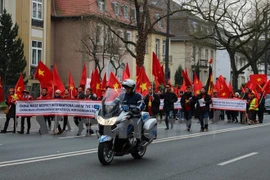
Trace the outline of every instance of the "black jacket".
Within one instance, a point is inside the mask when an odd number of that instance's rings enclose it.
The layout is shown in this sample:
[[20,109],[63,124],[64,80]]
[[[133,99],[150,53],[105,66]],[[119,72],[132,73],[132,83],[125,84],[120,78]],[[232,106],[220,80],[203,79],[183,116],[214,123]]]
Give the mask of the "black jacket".
[[77,95],[76,99],[85,99],[85,94],[83,93],[81,93]]
[[203,98],[203,96],[204,95],[200,94],[196,97],[197,104],[197,108],[199,111],[200,112],[209,112],[210,110],[210,105],[212,104],[212,100],[210,95],[206,94],[205,95],[204,99],[205,103],[205,106],[204,107],[200,107],[200,105],[199,100]]
[[185,109],[186,105],[187,100],[188,101],[188,105],[189,105],[192,111],[194,104],[193,97],[191,92],[187,93],[189,92],[185,92],[181,98],[181,101],[180,102],[182,107],[182,111],[183,111],[187,110]]
[[174,103],[177,102],[178,99],[175,93],[173,92],[166,92],[164,95],[164,106],[163,108],[165,112],[168,111],[174,110]]
[[[154,100],[152,100],[152,109],[151,107],[153,115],[155,115],[159,113],[160,100],[159,95],[154,93],[153,96]],[[145,110],[148,111],[148,104],[150,95],[148,93],[144,98],[144,102],[146,106]]]
[[131,108],[132,108],[136,107],[140,109],[140,111],[144,110],[145,106],[142,95],[139,93],[135,92],[130,94],[124,93],[120,94],[118,98],[116,98],[117,101],[121,101],[119,102],[123,105],[127,105]]
[[258,105],[259,111],[265,111],[265,99],[262,95],[261,98],[259,100],[259,107]]

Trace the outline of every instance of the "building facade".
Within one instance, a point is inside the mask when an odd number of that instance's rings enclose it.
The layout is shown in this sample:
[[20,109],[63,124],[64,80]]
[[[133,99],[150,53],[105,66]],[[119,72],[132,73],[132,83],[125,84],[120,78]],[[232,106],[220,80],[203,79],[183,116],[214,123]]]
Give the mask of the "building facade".
[[50,57],[51,49],[50,41],[51,31],[51,0],[0,0],[1,12],[3,12],[3,9],[6,9],[8,13],[12,15],[13,24],[17,23],[19,27],[18,31],[18,35],[22,40],[24,44],[24,53],[27,62],[27,66],[25,70],[29,85],[35,83],[39,83],[33,79],[33,76],[39,61],[42,60],[49,68],[51,65]]

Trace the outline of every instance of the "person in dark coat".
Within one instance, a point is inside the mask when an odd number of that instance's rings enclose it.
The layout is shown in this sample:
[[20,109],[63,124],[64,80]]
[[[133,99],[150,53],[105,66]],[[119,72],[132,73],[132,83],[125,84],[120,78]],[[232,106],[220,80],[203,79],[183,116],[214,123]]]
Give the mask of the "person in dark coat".
[[[21,116],[21,130],[16,132],[19,132],[17,133],[24,134],[24,124],[26,118],[27,120],[27,133],[25,134],[29,134],[30,133],[31,123],[31,116],[26,116],[28,117],[23,116],[22,118]],[[23,90],[23,95],[21,99],[24,100],[31,100],[33,99],[28,90]]]
[[184,114],[184,118],[186,122],[186,125],[187,131],[190,131],[192,122],[192,106],[194,105],[193,100],[193,93],[191,92],[191,88],[192,87],[188,86],[185,93],[182,95],[181,100],[182,111]]
[[[176,95],[172,90],[172,88],[170,84],[167,84],[166,87],[166,91],[164,95],[164,105],[163,109],[165,114],[165,120],[166,126],[165,130],[168,130],[169,128],[169,119],[172,120],[173,117],[174,103],[177,102],[178,99]],[[171,129],[173,129],[173,122],[171,121]]]
[[9,91],[9,96],[8,94],[7,98],[5,102],[7,105],[9,110],[7,114],[6,115],[6,121],[4,127],[3,131],[2,129],[1,132],[2,133],[6,133],[7,131],[7,127],[8,129],[9,122],[11,118],[14,120],[13,133],[16,133],[16,105],[15,105],[17,98],[17,96],[16,96],[14,88],[10,88]]
[[150,86],[150,88],[148,88],[148,94],[144,97],[144,101],[146,106],[145,110],[148,112],[149,112],[150,116],[151,116],[155,118],[156,118],[159,112],[160,100],[159,95],[153,92],[153,90]]
[[259,93],[260,97],[259,101],[259,105],[258,109],[259,107],[258,113],[259,123],[263,123],[264,114],[265,108],[265,99],[263,95],[264,94]]
[[205,131],[203,130],[208,131],[208,121],[210,108],[210,104],[212,104],[212,100],[210,95],[207,94],[206,89],[204,86],[201,90],[201,92],[196,98],[197,102],[197,106],[199,113],[199,119],[201,127],[201,129],[200,131],[202,132]]
[[[57,126],[58,132],[56,133],[57,132],[53,132],[54,135],[57,135],[55,134],[59,135],[63,133],[63,131],[59,123],[59,122],[56,121],[56,118],[55,121],[55,122]],[[63,97],[61,95],[62,92],[60,90],[56,90],[55,93],[54,99],[63,99]],[[53,116],[53,120],[55,117],[56,116]]]
[[[77,99],[84,100],[85,98],[84,90],[83,87],[79,86],[81,87],[78,87],[78,93],[75,99]],[[74,118],[74,122],[76,125],[77,126],[78,126],[80,121],[81,121],[82,117],[76,116]]]

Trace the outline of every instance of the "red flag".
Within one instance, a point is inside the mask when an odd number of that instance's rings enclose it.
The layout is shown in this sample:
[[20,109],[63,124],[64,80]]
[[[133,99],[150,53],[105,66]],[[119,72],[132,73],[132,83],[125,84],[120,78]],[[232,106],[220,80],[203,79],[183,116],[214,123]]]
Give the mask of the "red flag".
[[267,75],[263,74],[253,74],[251,75],[250,76],[250,80],[252,83],[253,84],[257,85],[257,84],[261,85],[267,82]]
[[102,85],[101,83],[102,90],[105,90],[107,86],[106,74],[105,72],[103,79],[102,80]]
[[201,94],[200,93],[201,88],[202,90],[203,84],[202,83],[197,76],[196,72],[195,74],[194,72],[194,78],[193,82],[194,86],[194,91],[195,95]]
[[148,94],[148,88],[151,87],[151,83],[146,74],[144,68],[141,68],[141,71],[140,71],[138,79],[136,83],[136,91],[140,93],[144,96]]
[[263,91],[265,96],[267,96],[265,95],[270,93],[270,80],[268,80],[263,87],[262,90]]
[[164,69],[163,65],[161,65],[161,71],[160,69],[161,73],[159,73],[158,80],[160,84],[164,84],[165,85],[166,84],[165,80],[165,76]]
[[68,87],[70,94],[71,97],[73,97],[77,96],[78,93],[75,87],[75,86],[72,76],[71,71],[69,74],[69,80]]
[[230,94],[230,92],[229,88],[226,83],[224,79],[222,79],[224,80],[220,79],[220,85],[221,87],[218,95],[219,95],[220,98],[229,98]]
[[59,76],[57,69],[56,64],[54,64],[53,73],[52,72],[53,76],[53,83],[52,83],[54,91],[58,89],[59,90],[60,90],[62,95],[64,94],[65,88],[65,87],[62,82]]
[[234,96],[234,92],[232,87],[232,83],[230,81],[228,87],[230,91],[230,94],[231,92]]
[[97,67],[96,69],[92,74],[91,79],[90,86],[93,92],[94,93],[99,97],[101,97],[102,94],[101,89],[101,85],[99,73]]
[[159,78],[155,77],[155,92],[157,93],[159,90],[159,85],[160,85],[158,81],[158,79]]
[[48,67],[41,61],[40,61],[38,65],[34,76],[35,78],[35,79],[39,80],[40,83],[42,88],[46,87],[47,88],[51,88],[53,78],[52,73]]
[[155,77],[159,77],[161,72],[161,67],[160,62],[157,57],[155,53],[153,51],[152,56],[153,56],[152,59],[152,73]]
[[186,87],[185,83],[183,83],[179,91],[182,92],[180,91],[185,92],[187,87]]
[[242,93],[245,93],[245,90],[242,86],[241,89]]
[[25,88],[23,75],[21,74],[16,84],[15,89],[15,94],[18,96],[19,100],[22,96],[22,92]]
[[4,92],[2,84],[2,80],[0,76],[0,102],[3,102],[4,100]]
[[140,71],[140,69],[143,67],[138,67],[138,65],[136,65],[136,81],[137,81]]
[[131,75],[130,76],[130,71],[128,63],[127,62],[126,67],[125,71],[126,69],[126,73],[128,77],[129,79]]
[[248,81],[245,86],[245,89],[248,88],[251,90],[255,90],[257,85],[252,82],[253,81]]
[[188,76],[187,71],[186,73],[183,69],[182,71],[182,75],[184,80],[185,85],[188,86],[192,86],[192,84]]
[[81,87],[85,88],[87,78],[86,75],[87,77],[86,72],[86,66],[84,63],[84,65],[81,77],[80,84]]
[[121,88],[121,84],[113,72],[111,72],[109,78],[108,82],[108,86],[111,88],[117,89]]

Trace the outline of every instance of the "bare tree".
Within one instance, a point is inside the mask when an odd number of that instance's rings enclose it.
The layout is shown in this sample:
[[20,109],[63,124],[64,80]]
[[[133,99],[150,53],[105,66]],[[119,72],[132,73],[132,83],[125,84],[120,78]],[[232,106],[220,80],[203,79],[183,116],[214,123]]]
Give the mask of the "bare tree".
[[[157,25],[159,23],[164,24],[165,28],[165,22],[164,18],[172,15],[178,12],[185,11],[189,11],[188,9],[184,9],[180,8],[169,12],[170,13],[164,13],[163,9],[157,6],[156,5],[156,1],[150,0],[134,0],[129,2],[129,6],[128,10],[129,16],[128,20],[123,21],[119,18],[115,17],[114,12],[105,12],[103,17],[99,17],[104,24],[108,26],[109,30],[119,38],[125,45],[125,47],[132,57],[136,58],[136,64],[140,67],[144,65],[144,60],[146,51],[147,39],[149,34],[159,31],[165,34],[166,29],[158,30]],[[137,29],[138,35],[135,42],[131,40],[127,39],[119,34],[117,30],[112,27],[120,26],[125,32],[130,29]]]
[[[214,41],[217,49],[226,49],[230,57],[233,80],[233,86],[235,89],[238,88],[238,78],[239,74],[243,72],[247,67],[251,66],[255,74],[257,72],[256,67],[256,63],[263,54],[262,52],[269,48],[269,43],[260,43],[260,49],[258,45],[258,40],[262,40],[262,36],[265,31],[269,29],[269,25],[265,26],[266,22],[265,14],[269,13],[269,6],[261,6],[264,0],[223,0],[219,1],[213,0],[191,0],[189,6],[185,6],[190,9],[197,15],[208,23],[211,30],[209,34],[194,35],[195,38],[199,39],[203,39],[208,38]],[[248,62],[242,67],[238,69],[235,56],[237,52],[243,53],[247,58]],[[257,14],[254,17],[254,12]]]
[[84,54],[88,56],[89,62],[94,62],[95,66],[99,70],[100,74],[105,69],[108,62],[111,63],[114,69],[116,74],[117,74],[118,70],[121,66],[123,58],[126,52],[122,50],[124,46],[120,44],[118,38],[109,31],[107,27],[103,23],[99,23],[93,18],[84,18],[81,22],[85,24],[84,30],[84,34],[83,32],[80,41],[82,45],[77,47],[79,47],[77,51]]

